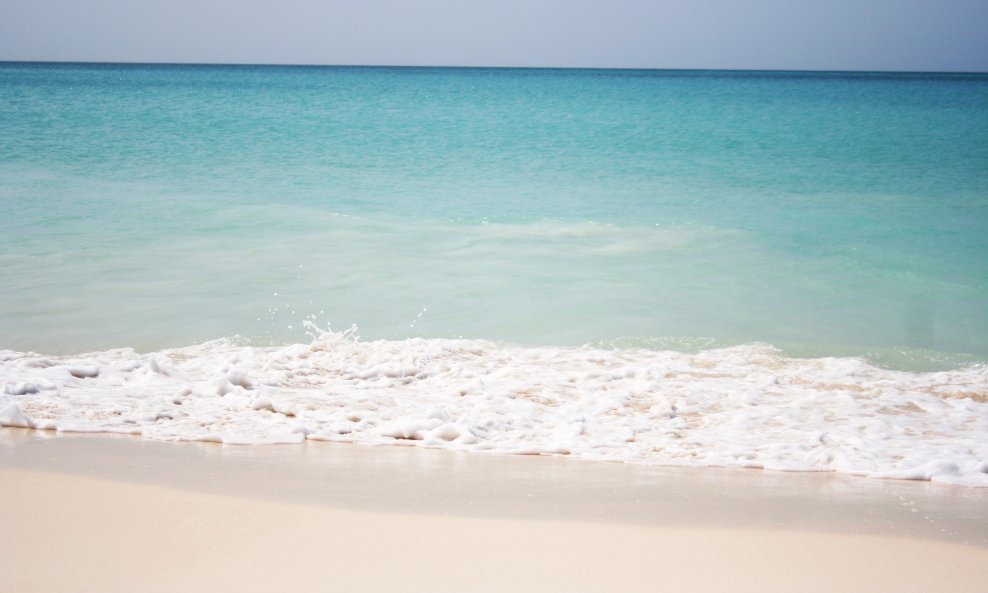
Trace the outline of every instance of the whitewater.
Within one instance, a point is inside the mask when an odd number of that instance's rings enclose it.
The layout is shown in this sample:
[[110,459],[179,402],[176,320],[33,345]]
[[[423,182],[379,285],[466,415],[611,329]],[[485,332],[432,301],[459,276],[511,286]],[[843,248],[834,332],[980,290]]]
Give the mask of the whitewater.
[[261,348],[221,341],[141,355],[127,348],[74,357],[51,357],[7,351],[0,352],[0,377],[7,383],[0,401],[0,425],[65,431],[125,433],[165,440],[185,440],[240,444],[298,443],[305,439],[375,444],[407,444],[456,450],[516,454],[570,455],[586,459],[668,465],[740,467],[803,471],[833,471],[871,477],[927,480],[988,487],[988,369],[982,367],[939,373],[913,373],[884,370],[857,359],[792,359],[765,345],[748,345],[690,354],[632,349],[501,347],[486,341],[427,339],[362,342],[353,332],[318,331],[311,343]]

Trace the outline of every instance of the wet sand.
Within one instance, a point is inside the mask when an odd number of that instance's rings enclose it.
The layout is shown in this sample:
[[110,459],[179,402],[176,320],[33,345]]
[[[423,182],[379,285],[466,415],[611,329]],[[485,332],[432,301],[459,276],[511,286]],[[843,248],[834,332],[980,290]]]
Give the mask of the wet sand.
[[265,591],[285,587],[336,591],[644,591],[984,591],[988,578],[988,489],[840,476],[737,470],[661,468],[589,462],[556,457],[515,457],[456,453],[407,447],[369,447],[324,443],[260,447],[156,442],[134,437],[62,434],[2,428],[0,442],[0,591]]

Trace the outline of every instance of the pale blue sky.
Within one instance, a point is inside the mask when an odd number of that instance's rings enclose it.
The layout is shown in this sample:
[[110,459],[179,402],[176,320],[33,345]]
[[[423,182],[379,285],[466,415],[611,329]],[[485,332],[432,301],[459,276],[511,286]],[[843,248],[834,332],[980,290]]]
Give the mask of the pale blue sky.
[[0,0],[0,60],[500,66],[780,69],[954,71],[988,71],[988,0],[497,0],[378,0],[350,1],[324,0]]

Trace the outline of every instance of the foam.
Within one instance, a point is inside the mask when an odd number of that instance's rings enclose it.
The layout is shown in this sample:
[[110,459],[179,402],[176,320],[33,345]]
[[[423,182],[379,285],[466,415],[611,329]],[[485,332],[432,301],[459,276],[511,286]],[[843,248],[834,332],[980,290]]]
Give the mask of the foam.
[[278,347],[252,347],[225,340],[146,354],[124,349],[61,357],[3,350],[0,355],[0,425],[58,430],[139,434],[152,439],[211,441],[232,444],[297,443],[307,439],[378,444],[400,444],[497,453],[570,455],[588,459],[664,465],[748,467],[796,471],[833,471],[871,477],[938,481],[988,487],[988,369],[981,365],[946,372],[912,373],[877,368],[858,358],[791,359],[769,345],[753,344],[688,353],[639,349],[505,347],[479,340],[413,339],[398,341],[360,341],[352,331],[339,333],[312,329],[313,341]]

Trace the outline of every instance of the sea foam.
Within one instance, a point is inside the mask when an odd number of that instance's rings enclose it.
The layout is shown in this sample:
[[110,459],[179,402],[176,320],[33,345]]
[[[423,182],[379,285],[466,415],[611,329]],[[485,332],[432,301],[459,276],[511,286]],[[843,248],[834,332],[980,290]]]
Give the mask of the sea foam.
[[465,451],[565,455],[589,459],[661,465],[744,467],[800,471],[833,471],[871,477],[927,480],[988,487],[988,369],[982,366],[936,373],[912,373],[882,369],[856,358],[791,359],[769,345],[754,344],[689,353],[633,349],[510,347],[479,340],[417,339],[362,342],[353,332],[314,331],[313,341],[278,347],[252,347],[225,340],[143,354],[125,348],[62,358],[0,350],[0,425],[66,431],[127,433],[163,440],[212,441],[233,444],[297,443],[307,439],[375,444],[409,444]]

